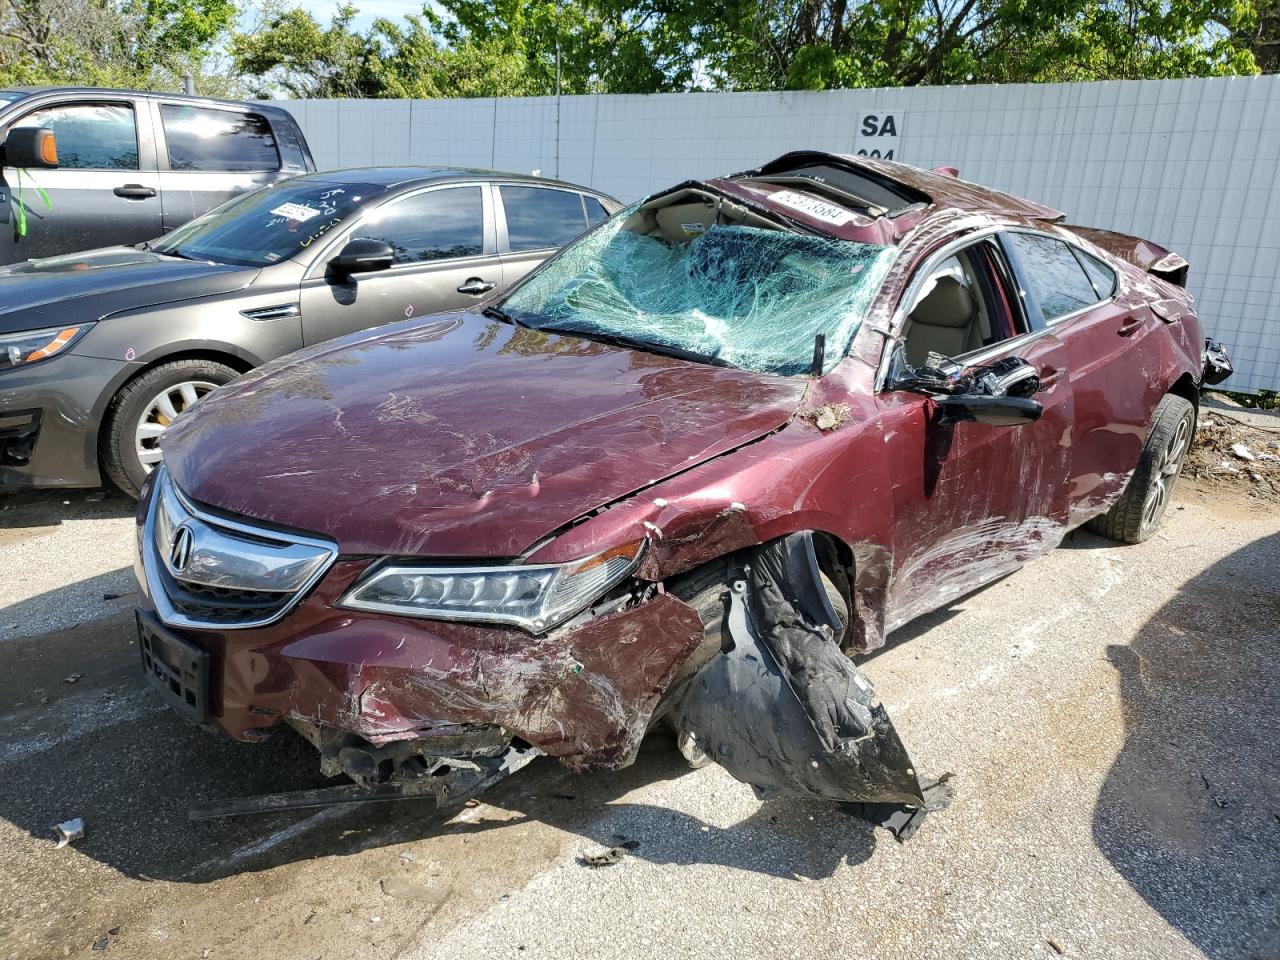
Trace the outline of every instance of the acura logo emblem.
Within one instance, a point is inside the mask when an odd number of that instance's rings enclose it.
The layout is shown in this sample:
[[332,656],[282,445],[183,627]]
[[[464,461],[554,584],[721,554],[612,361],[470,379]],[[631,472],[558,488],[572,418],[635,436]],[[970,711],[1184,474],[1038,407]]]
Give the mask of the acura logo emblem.
[[169,558],[171,569],[176,573],[182,572],[190,558],[193,542],[193,534],[189,527],[182,524],[175,533],[170,547]]

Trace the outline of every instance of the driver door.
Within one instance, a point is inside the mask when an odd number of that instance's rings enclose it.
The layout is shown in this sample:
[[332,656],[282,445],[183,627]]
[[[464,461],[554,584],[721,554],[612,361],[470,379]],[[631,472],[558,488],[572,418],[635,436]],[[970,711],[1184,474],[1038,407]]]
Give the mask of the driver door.
[[1015,426],[993,426],[975,422],[944,422],[934,401],[920,393],[887,386],[878,397],[894,486],[894,561],[886,623],[887,631],[1012,571],[1057,545],[1068,526],[1068,483],[1074,407],[1065,347],[1051,332],[1029,320],[1010,266],[996,237],[988,237],[926,263],[906,289],[905,323],[899,348],[913,367],[927,364],[930,352],[945,354],[964,369],[1013,356],[1034,365],[1042,385],[1033,398],[1044,407],[1040,420]]
[[[394,198],[365,215],[314,262],[302,284],[300,296],[304,342],[309,345],[374,326],[471,305],[501,283],[503,269],[496,250],[492,208],[487,184],[472,184],[435,187]],[[395,250],[394,264],[387,269],[337,277],[326,270],[327,261],[354,237],[384,240]]]

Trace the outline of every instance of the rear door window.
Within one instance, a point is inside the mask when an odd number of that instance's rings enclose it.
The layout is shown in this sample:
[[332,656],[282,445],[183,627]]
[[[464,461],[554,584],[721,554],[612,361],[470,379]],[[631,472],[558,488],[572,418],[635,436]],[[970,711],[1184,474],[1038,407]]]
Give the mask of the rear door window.
[[85,104],[63,104],[39,109],[23,117],[15,124],[15,128],[45,127],[54,130],[60,169],[139,170],[139,152],[134,111],[130,104]]
[[588,228],[581,195],[570,191],[537,187],[503,185],[499,187],[506,218],[509,250],[514,251],[535,250],[562,246],[582,234]]
[[174,104],[161,104],[160,112],[167,148],[170,169],[178,171],[216,171],[227,172],[274,171],[280,168],[279,156],[270,124],[260,115]]
[[478,185],[439,189],[398,200],[373,213],[355,229],[352,236],[383,240],[392,246],[397,264],[417,263],[482,255],[484,251],[484,218],[482,188]]
[[1021,272],[1030,285],[1045,322],[1049,322],[1098,302],[1102,299],[1078,258],[1066,242],[1046,235],[1020,232],[1010,232],[1002,235],[1021,267]]

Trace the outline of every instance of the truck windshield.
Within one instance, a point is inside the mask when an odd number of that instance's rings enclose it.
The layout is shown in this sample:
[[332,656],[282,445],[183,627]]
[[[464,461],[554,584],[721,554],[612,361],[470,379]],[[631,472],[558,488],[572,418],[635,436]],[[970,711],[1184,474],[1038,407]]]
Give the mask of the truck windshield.
[[825,337],[824,373],[844,357],[895,254],[895,248],[746,226],[712,225],[689,240],[678,242],[624,230],[632,207],[571,246],[536,273],[501,304],[502,313],[529,327],[640,346],[723,365],[787,376],[812,372],[817,335]]
[[372,184],[327,182],[308,179],[304,181],[288,181],[239,196],[173,231],[151,245],[151,250],[162,254],[233,264],[265,266],[296,255],[362,208],[383,195],[386,188]]

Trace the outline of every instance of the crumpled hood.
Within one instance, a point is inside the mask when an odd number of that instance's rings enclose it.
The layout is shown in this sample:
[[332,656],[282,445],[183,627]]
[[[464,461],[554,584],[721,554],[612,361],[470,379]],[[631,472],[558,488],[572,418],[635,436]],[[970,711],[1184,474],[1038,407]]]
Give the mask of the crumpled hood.
[[230,292],[246,286],[258,272],[257,268],[201,262],[163,256],[130,247],[109,247],[77,254],[33,260],[0,267],[0,334],[57,325],[73,320],[97,320],[114,313],[163,303]]
[[413,320],[318,346],[271,363],[212,395],[170,429],[162,441],[166,464],[179,486],[192,498],[222,510],[332,537],[344,553],[490,558],[513,558],[557,529],[601,506],[785,425],[801,402],[807,381],[721,368],[513,326],[473,314],[451,314]]

